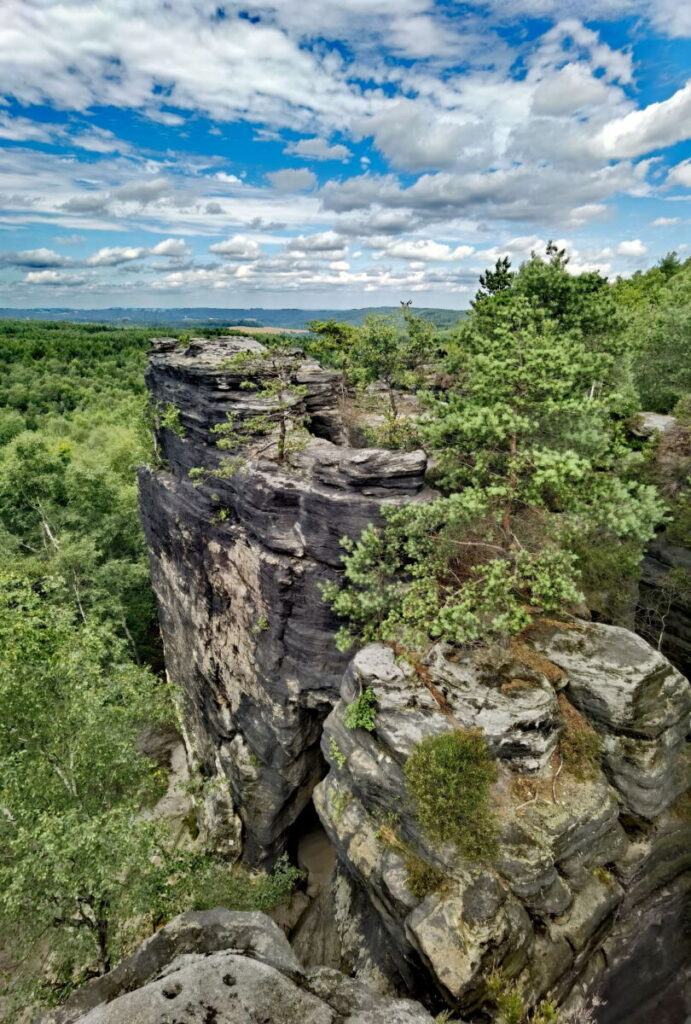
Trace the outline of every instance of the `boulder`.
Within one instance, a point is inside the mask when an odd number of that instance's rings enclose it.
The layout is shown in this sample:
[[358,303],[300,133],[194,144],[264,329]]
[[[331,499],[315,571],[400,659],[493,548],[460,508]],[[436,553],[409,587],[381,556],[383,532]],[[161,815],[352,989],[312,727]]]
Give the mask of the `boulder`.
[[62,1007],[41,1017],[41,1024],[221,1024],[371,1024],[432,1024],[432,1018],[418,1003],[383,995],[329,968],[303,969],[281,931],[265,914],[230,912],[221,908],[207,912],[183,914],[174,919],[110,973],[85,985]]

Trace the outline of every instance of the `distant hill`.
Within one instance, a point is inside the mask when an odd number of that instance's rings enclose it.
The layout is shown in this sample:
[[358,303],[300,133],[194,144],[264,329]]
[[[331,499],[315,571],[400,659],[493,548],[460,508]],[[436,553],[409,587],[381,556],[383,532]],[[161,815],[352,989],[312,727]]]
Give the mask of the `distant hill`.
[[[291,309],[239,308],[235,309],[199,307],[165,308],[117,308],[95,309],[44,308],[38,309],[0,308],[0,319],[23,319],[99,323],[127,326],[164,326],[177,328],[247,326],[294,329],[305,329],[307,321],[333,319],[358,325],[371,313],[385,314],[397,311],[401,307],[381,306],[356,309]],[[465,315],[466,311],[421,307],[413,309],[415,313],[425,317],[439,327],[450,327]]]

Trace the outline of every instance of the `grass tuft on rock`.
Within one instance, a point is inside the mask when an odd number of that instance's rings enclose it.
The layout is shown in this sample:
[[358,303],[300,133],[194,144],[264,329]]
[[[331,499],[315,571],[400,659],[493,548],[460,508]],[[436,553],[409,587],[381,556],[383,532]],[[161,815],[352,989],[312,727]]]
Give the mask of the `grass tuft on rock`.
[[497,766],[480,732],[455,730],[435,737],[427,737],[417,744],[404,767],[407,790],[414,803],[422,830],[433,842],[454,842],[461,855],[472,860],[489,860],[496,854],[497,826],[489,792],[497,777]]
[[583,781],[595,777],[598,773],[602,748],[602,739],[584,717],[568,700],[564,694],[560,693],[557,698],[564,723],[564,728],[559,745],[559,751],[563,759],[565,768],[578,780]]

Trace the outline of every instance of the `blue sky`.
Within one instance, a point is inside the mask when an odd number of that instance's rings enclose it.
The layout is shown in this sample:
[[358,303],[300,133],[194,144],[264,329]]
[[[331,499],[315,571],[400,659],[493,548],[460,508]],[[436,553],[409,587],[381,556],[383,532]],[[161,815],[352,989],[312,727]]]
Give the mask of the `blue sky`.
[[573,269],[596,268],[613,277],[647,267],[672,248],[688,256],[691,197],[691,4],[682,0],[436,0],[266,0],[257,4],[175,0],[3,0],[0,30],[0,306],[349,306],[387,304],[410,298],[415,304],[465,308],[483,268],[505,253],[517,264],[551,237],[569,248]]

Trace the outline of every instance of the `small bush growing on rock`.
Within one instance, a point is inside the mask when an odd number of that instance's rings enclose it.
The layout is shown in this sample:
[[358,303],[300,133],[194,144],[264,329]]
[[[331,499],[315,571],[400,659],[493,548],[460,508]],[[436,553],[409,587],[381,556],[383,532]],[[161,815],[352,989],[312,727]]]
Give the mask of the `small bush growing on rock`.
[[436,737],[427,737],[418,744],[406,762],[404,770],[407,789],[415,805],[422,829],[430,838],[439,842],[453,841],[463,856],[472,859],[488,859],[494,855],[496,844],[496,825],[490,801],[490,787],[497,779],[497,767],[482,736],[476,732],[455,730]]
[[372,687],[368,686],[346,709],[344,717],[344,723],[348,729],[354,730],[359,728],[363,728],[370,732],[375,729],[375,723],[377,699]]
[[168,401],[160,410],[160,425],[174,433],[177,437],[185,438],[185,430],[180,419],[180,410]]
[[341,750],[333,736],[329,736],[329,755],[335,764],[341,769],[345,766],[347,759]]
[[566,1020],[560,1014],[555,1003],[550,1000],[542,1000],[535,1008],[529,1009],[520,987],[517,982],[509,983],[498,969],[494,969],[486,978],[488,994],[496,1009],[496,1016],[492,1018],[496,1024],[566,1024]]

